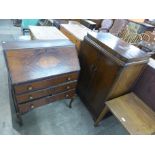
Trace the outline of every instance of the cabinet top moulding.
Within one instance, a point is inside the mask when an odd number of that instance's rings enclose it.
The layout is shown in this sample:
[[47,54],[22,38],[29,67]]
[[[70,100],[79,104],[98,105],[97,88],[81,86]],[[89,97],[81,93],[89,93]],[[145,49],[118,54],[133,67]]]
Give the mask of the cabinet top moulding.
[[[90,34],[89,32],[85,38],[85,39],[90,41],[91,43],[97,47],[103,52],[120,63],[120,64],[124,64],[126,63],[130,64],[130,63],[134,64],[135,63],[148,62],[149,58],[149,55],[148,55],[143,51],[136,47],[130,44],[129,44],[115,36],[109,33],[97,33],[91,32]],[[108,52],[105,51],[107,50]],[[104,49],[106,50],[103,50]]]

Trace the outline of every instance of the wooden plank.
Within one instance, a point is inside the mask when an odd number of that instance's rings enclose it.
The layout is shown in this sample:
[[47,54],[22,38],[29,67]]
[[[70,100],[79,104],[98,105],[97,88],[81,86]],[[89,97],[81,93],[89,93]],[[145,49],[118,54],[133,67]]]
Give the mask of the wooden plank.
[[68,39],[64,34],[55,27],[49,26],[29,26],[31,34],[31,38],[33,39],[40,40],[51,40],[64,39]]
[[125,95],[114,99],[106,102],[106,104],[110,110],[122,124],[128,131],[131,134],[154,134],[155,132],[155,112],[148,107],[144,102],[133,93],[130,93]]
[[84,37],[85,36],[86,36],[88,32],[93,32],[88,28],[79,23],[70,23],[68,24],[61,24],[61,28],[62,27],[67,31],[68,31],[79,40],[82,41],[83,41]]

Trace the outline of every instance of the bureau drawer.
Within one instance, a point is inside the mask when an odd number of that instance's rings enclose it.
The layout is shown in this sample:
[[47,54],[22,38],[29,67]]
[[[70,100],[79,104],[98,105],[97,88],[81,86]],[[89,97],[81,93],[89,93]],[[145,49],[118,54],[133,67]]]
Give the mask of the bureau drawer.
[[68,91],[66,90],[76,89],[76,85],[77,83],[76,81],[74,82],[70,82],[63,85],[60,85],[52,87],[45,89],[32,92],[31,92],[24,94],[20,95],[16,95],[17,104],[18,103],[20,103],[29,101],[39,98],[47,96],[52,95],[63,92]]
[[28,102],[24,104],[18,104],[19,111],[22,115],[23,114],[35,108],[39,107],[43,105],[45,105],[58,100],[64,99],[68,99],[72,98],[76,96],[76,92],[75,89],[72,89],[72,90],[64,92],[65,93],[60,93],[56,95],[52,96],[50,96],[39,99],[29,102]]
[[52,78],[41,80],[28,83],[24,84],[22,84],[14,86],[15,92],[17,94],[19,94],[27,92],[33,92],[31,91],[47,88],[52,86],[56,86],[56,85],[71,81],[77,80],[78,78],[78,72],[74,73],[72,73],[59,76]]

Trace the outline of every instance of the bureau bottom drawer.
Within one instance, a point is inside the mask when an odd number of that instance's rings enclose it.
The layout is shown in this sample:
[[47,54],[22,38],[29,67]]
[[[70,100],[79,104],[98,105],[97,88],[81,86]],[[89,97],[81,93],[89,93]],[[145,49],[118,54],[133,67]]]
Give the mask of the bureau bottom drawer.
[[55,101],[64,99],[68,99],[72,98],[76,96],[76,92],[75,89],[61,93],[58,94],[53,96],[50,96],[39,99],[29,102],[28,102],[24,104],[18,104],[19,111],[22,115],[23,114],[33,109],[41,106],[44,105],[48,104]]

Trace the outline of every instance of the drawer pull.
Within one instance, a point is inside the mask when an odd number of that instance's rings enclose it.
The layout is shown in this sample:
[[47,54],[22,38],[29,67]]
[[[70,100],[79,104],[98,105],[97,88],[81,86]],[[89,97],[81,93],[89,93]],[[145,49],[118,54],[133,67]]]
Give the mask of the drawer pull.
[[31,96],[29,96],[30,101],[32,99],[34,98]]
[[34,107],[34,105],[31,105],[31,109],[35,108]]
[[70,97],[68,96],[70,95],[66,94],[66,98]]
[[72,79],[70,78],[69,76],[67,79],[68,81]]
[[32,86],[28,86],[28,90],[32,90],[33,89]]
[[70,86],[67,86],[67,89],[70,89]]

